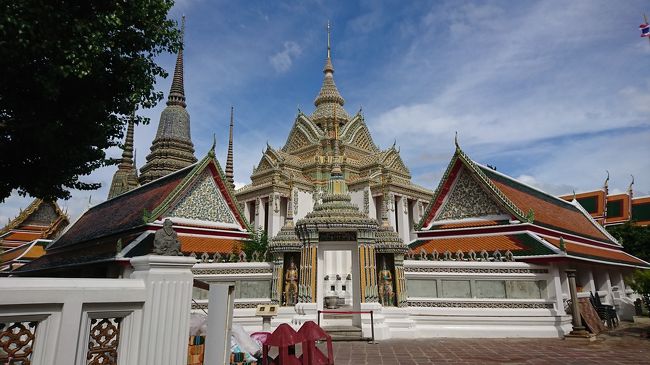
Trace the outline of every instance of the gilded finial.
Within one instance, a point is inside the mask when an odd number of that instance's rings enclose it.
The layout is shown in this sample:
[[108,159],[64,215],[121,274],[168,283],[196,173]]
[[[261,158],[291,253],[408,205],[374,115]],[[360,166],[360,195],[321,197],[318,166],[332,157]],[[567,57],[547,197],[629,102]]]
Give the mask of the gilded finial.
[[604,187],[605,191],[608,191],[608,184],[610,177],[609,171],[607,169],[606,171],[607,175],[606,179],[604,183]]
[[458,133],[459,132],[455,131],[455,136],[454,140],[455,146],[457,149],[461,149],[460,148],[458,140]]
[[633,194],[633,186],[635,181],[634,176],[635,175],[630,175],[631,177],[631,181],[628,188],[628,194],[631,195]]
[[573,200],[577,200],[576,196],[576,192],[574,188],[573,190]]
[[559,249],[565,253],[567,252],[566,245],[562,236],[560,238],[559,245]]

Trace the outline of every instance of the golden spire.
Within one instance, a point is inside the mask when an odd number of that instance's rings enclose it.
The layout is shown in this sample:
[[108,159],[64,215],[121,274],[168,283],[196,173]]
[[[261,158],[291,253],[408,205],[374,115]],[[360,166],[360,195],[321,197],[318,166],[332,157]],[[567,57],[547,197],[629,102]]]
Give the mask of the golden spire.
[[331,26],[328,20],[327,27],[327,55],[325,65],[323,70],[324,76],[323,83],[319,93],[314,102],[316,109],[311,116],[312,121],[319,125],[327,123],[332,119],[334,110],[337,110],[339,118],[342,118],[346,123],[350,118],[343,107],[345,100],[340,94],[335,84],[333,76],[334,70],[331,58]]

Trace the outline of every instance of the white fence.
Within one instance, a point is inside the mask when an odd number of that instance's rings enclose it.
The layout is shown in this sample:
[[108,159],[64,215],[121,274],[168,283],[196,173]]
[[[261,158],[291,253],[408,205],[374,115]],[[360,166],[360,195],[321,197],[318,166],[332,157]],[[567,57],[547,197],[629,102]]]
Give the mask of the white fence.
[[48,278],[0,278],[0,331],[4,339],[0,344],[0,363],[33,364],[164,364],[175,365],[186,363],[189,328],[189,316],[193,276],[190,269],[196,262],[193,258],[156,256],[135,257],[131,262],[135,269],[130,279],[70,279]]

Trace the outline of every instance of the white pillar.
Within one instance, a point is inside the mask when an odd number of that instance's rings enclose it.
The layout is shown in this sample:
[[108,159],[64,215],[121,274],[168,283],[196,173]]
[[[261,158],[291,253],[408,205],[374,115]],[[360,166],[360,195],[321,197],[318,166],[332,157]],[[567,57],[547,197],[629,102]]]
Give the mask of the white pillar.
[[408,198],[406,196],[402,196],[397,199],[395,208],[397,212],[397,216],[399,229],[399,237],[402,238],[403,242],[407,244],[410,242],[410,232],[411,230],[409,220]]
[[556,265],[552,265],[549,269],[550,276],[548,281],[548,285],[549,289],[547,291],[549,298],[555,301],[556,309],[558,315],[565,315],[563,296],[562,286],[562,282],[560,274],[560,271]]
[[206,338],[204,365],[220,365],[229,363],[230,349],[230,337],[234,305],[234,300],[235,282],[210,282],[208,310],[208,332]]
[[269,217],[268,228],[267,230],[269,239],[273,238],[280,230],[282,226],[282,221],[280,205],[281,207],[281,197],[278,193],[274,193],[269,196],[269,201],[268,210],[269,208],[268,217]]
[[196,263],[196,259],[187,257],[147,255],[131,259],[131,263],[134,268],[131,278],[144,280],[147,291],[146,301],[143,310],[143,327],[141,333],[139,352],[139,364],[173,365],[186,363],[189,337],[189,318],[191,305],[193,281],[192,266]]

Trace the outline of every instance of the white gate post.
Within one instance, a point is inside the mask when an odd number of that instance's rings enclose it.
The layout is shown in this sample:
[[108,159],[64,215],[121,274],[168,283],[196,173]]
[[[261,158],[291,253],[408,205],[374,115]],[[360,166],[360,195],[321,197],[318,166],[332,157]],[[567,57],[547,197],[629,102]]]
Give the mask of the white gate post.
[[234,305],[234,298],[235,282],[216,282],[205,280],[210,283],[208,310],[208,332],[206,337],[204,365],[220,365],[229,363],[230,349],[230,336]]
[[143,310],[143,317],[139,353],[139,364],[174,365],[187,363],[187,358],[189,331],[189,321],[191,306],[193,279],[191,269],[197,259],[189,257],[148,255],[130,259],[135,271],[129,276],[133,278],[142,279],[145,283],[147,294]]

